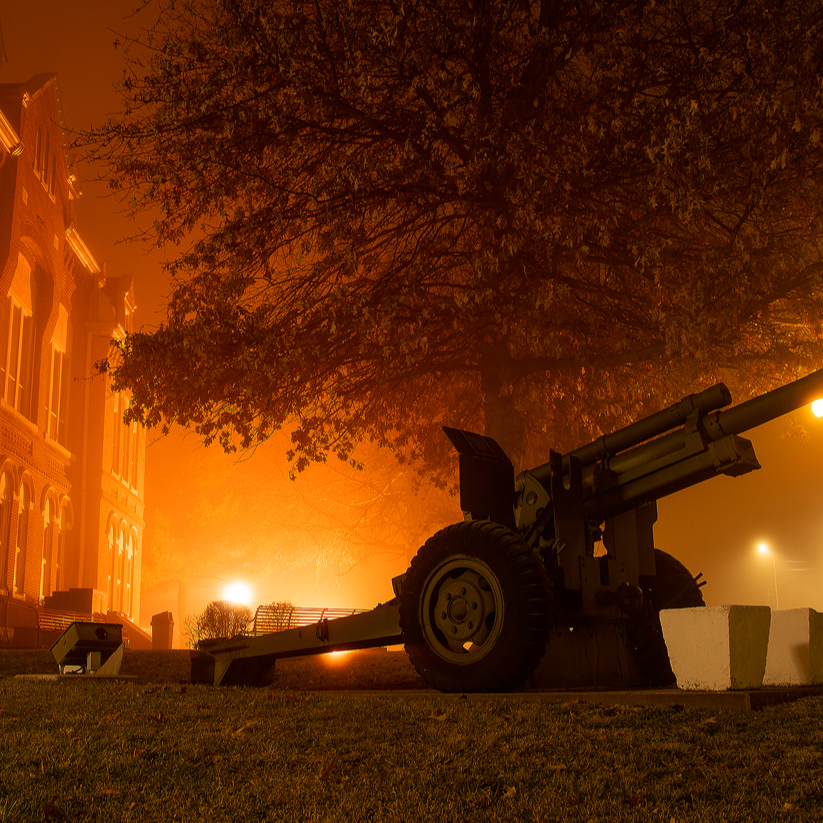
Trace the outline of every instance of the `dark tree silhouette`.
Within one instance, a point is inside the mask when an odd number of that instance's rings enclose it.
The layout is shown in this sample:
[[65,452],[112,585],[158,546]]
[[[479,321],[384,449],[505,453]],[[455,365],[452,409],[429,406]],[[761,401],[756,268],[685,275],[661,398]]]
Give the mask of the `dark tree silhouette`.
[[189,644],[193,648],[199,648],[204,640],[226,639],[247,633],[252,619],[252,613],[248,607],[226,601],[219,600],[210,602],[201,614],[187,618],[186,623]]
[[291,427],[295,469],[334,454],[350,461],[357,442],[369,438],[436,473],[449,453],[438,434],[441,423],[484,428],[520,462],[547,441],[566,448],[722,377],[746,391],[793,376],[820,360],[821,213],[823,9],[800,0],[771,4],[758,0],[566,2],[562,0],[281,0],[195,0],[165,4],[156,27],[130,46],[121,112],[87,138],[132,208],[156,214],[152,241],[181,248],[170,267],[175,277],[167,321],[155,330],[129,335],[110,364],[115,387],[133,392],[128,414],[150,425],[182,424],[229,449],[265,439],[279,427]]

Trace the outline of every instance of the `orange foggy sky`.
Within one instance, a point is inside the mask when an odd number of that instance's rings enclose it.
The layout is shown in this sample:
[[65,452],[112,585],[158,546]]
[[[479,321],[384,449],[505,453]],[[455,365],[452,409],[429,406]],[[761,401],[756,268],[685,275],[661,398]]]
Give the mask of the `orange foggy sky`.
[[[803,409],[792,418],[808,430],[808,441],[798,436],[781,437],[792,428],[789,418],[766,426],[751,435],[763,469],[740,479],[719,478],[660,502],[656,545],[680,558],[693,572],[702,571],[709,583],[704,592],[708,603],[766,603],[773,569],[753,552],[757,541],[768,540],[777,554],[776,566],[781,607],[808,606],[823,609],[823,425]],[[112,87],[122,69],[122,51],[113,47],[117,31],[129,32],[152,20],[146,10],[133,19],[127,15],[139,0],[28,0],[24,3],[5,4],[0,13],[8,63],[0,69],[0,82],[20,82],[37,73],[58,72],[66,126],[81,129],[117,108],[117,96]],[[134,272],[140,322],[151,325],[161,315],[166,287],[157,253],[147,257],[138,247],[118,243],[134,229],[102,187],[85,180],[78,210],[77,227],[95,255],[113,273]],[[319,581],[314,604],[304,601],[311,596],[311,577],[300,580],[302,605],[368,606],[385,597],[390,574],[398,572],[397,563],[391,567],[372,566],[361,582],[346,581],[346,589],[330,587],[328,581]],[[173,485],[180,496],[175,505],[186,506],[186,478],[178,475],[179,436],[150,447],[147,457],[147,521],[149,525],[161,499]],[[258,593],[260,601],[286,596],[273,583],[267,591]],[[806,572],[794,572],[790,561],[803,561]],[[455,500],[454,520],[461,519]]]

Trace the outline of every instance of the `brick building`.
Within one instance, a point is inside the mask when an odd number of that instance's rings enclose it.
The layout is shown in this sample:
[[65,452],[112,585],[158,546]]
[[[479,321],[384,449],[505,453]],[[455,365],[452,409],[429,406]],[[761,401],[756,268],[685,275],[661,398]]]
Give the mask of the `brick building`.
[[139,621],[141,551],[144,522],[144,478],[145,432],[135,425],[125,426],[121,416],[129,397],[112,392],[107,378],[95,374],[94,362],[108,356],[112,338],[131,330],[135,301],[131,277],[109,277],[84,242],[75,224],[76,190],[65,150],[58,81],[55,75],[37,75],[24,84],[0,84],[0,336],[0,602],[0,643],[14,637],[14,614],[60,609]]

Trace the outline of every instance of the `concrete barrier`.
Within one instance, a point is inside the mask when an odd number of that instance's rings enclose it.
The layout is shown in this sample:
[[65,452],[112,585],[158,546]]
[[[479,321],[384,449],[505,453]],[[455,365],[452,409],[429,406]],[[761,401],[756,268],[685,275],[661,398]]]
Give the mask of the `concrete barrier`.
[[769,638],[770,610],[768,606],[713,606],[666,610],[660,611],[661,624],[672,668],[679,688],[686,690],[722,691],[760,688],[763,683]]
[[768,686],[798,686],[823,684],[823,615],[810,608],[776,610],[772,612],[769,643],[763,685]]

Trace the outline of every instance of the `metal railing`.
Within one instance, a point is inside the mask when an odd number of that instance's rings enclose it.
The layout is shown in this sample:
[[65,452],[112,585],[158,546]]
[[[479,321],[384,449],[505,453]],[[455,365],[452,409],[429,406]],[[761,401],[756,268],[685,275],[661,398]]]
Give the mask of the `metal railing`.
[[46,609],[34,603],[10,596],[0,596],[0,647],[37,648],[48,644],[53,640],[55,635],[61,633],[73,622],[88,622],[94,620],[94,616],[87,613],[80,613],[63,610]]
[[91,622],[95,619],[91,614],[41,608],[38,608],[38,617],[39,627],[41,631],[55,632],[61,632],[74,622]]
[[258,606],[254,619],[252,632],[254,636],[264,635],[295,628],[313,625],[324,619],[331,620],[367,612],[367,609],[305,607],[283,606],[278,604],[269,606],[265,605]]

